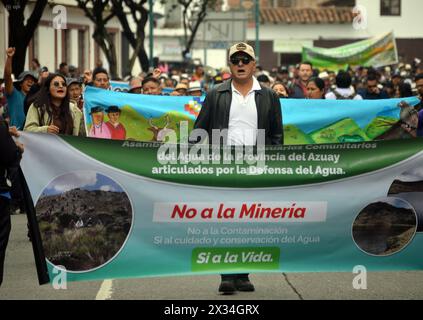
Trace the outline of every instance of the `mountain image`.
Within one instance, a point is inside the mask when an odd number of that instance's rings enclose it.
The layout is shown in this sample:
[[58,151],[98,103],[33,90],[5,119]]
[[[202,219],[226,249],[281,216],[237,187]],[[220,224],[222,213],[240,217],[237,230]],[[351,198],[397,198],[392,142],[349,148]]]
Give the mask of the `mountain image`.
[[[396,179],[392,184],[388,192],[389,196],[390,195],[409,192],[423,192],[423,181],[415,181],[409,182],[403,181]],[[422,202],[423,200],[423,193],[422,195]]]
[[417,232],[423,232],[423,181],[403,181],[397,178],[392,184],[388,192],[388,196],[395,197],[406,200],[408,202],[413,206],[416,212],[418,219],[418,225]]
[[386,202],[381,201],[369,205],[361,212],[354,222],[353,229],[353,238],[357,245],[365,252],[376,255],[386,255],[395,253],[404,248],[413,237],[416,230],[416,216],[413,210]]
[[36,205],[37,218],[42,238],[46,258],[55,265],[64,265],[68,271],[84,271],[98,267],[109,261],[121,248],[130,231],[132,220],[132,211],[130,202],[125,192],[117,192],[97,190],[88,190],[77,188],[59,194],[49,195],[43,194]]

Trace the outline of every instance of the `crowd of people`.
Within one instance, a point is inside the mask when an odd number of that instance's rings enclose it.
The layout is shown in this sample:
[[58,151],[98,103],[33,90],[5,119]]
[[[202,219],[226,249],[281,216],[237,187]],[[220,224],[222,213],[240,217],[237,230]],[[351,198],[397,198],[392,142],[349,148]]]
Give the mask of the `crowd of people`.
[[[229,52],[229,67],[216,70],[197,65],[190,71],[179,68],[167,69],[156,68],[149,73],[143,73],[127,79],[130,94],[185,96],[207,96],[194,127],[209,131],[223,126],[229,129],[229,139],[233,145],[247,145],[256,143],[256,137],[247,138],[234,129],[242,128],[266,129],[266,144],[283,144],[283,137],[281,107],[285,98],[303,99],[359,100],[401,98],[414,96],[423,97],[423,67],[417,59],[411,64],[404,64],[376,69],[369,67],[352,68],[336,72],[329,70],[318,70],[309,62],[304,61],[295,66],[273,68],[270,72],[256,64],[253,48],[243,42],[232,46]],[[65,63],[61,63],[55,72],[49,72],[48,68],[42,67],[37,59],[32,60],[31,71],[24,71],[13,81],[12,59],[15,53],[15,48],[8,48],[0,94],[0,145],[8,145],[10,150],[11,135],[18,136],[21,130],[35,132],[86,136],[83,114],[83,89],[88,85],[109,91],[111,84],[108,71],[100,66],[92,70],[85,70],[81,75],[77,68],[71,68]],[[17,141],[8,160],[2,156],[0,184],[0,200],[11,199],[14,212],[24,211],[22,195],[18,178],[19,158],[24,149]],[[100,110],[90,110],[93,121],[92,130],[101,132],[96,137],[119,135],[124,135],[124,130],[114,118],[119,116],[120,108],[112,106],[107,111],[111,123],[104,124],[103,119],[95,117]],[[423,136],[423,106],[420,102],[416,107],[404,107],[401,116],[403,127],[411,136]],[[223,276],[220,291],[230,292],[234,290],[253,291],[254,287],[246,274]],[[0,246],[6,247],[11,221],[4,218],[0,223],[1,230],[9,230],[2,236],[6,241],[0,240]],[[231,97],[222,101],[232,101],[230,105],[216,105],[220,96]],[[262,97],[259,104],[253,97],[259,91]],[[226,108],[227,118],[218,112]],[[247,109],[241,109],[240,105],[245,105]],[[5,204],[0,201],[0,209]],[[0,255],[5,252],[0,247]]]
[[[100,66],[92,70],[87,69],[82,72],[64,62],[60,64],[55,72],[49,72],[48,67],[42,67],[38,59],[33,59],[30,70],[24,71],[13,81],[12,61],[15,52],[15,48],[8,48],[6,53],[7,57],[3,77],[0,84],[0,120],[5,120],[11,129],[17,131],[22,130],[60,134],[86,135],[82,111],[84,86],[91,86],[104,89],[112,89],[108,71]],[[306,99],[366,100],[375,99],[403,98],[414,96],[423,97],[423,63],[416,58],[411,64],[400,64],[376,69],[371,67],[359,67],[335,72],[331,70],[319,70],[310,63],[305,61],[295,66],[280,66],[267,71],[257,64],[252,74],[259,84],[274,91],[279,98]],[[195,64],[191,69],[173,68],[160,64],[149,73],[143,72],[136,76],[127,78],[130,94],[184,96],[202,96],[215,87],[233,78],[229,66],[219,70]],[[423,104],[419,103],[414,109],[416,112],[414,116],[404,120],[404,129],[412,136],[422,136],[422,112]],[[17,206],[15,211],[22,211],[22,207]],[[12,171],[12,180],[15,175]]]

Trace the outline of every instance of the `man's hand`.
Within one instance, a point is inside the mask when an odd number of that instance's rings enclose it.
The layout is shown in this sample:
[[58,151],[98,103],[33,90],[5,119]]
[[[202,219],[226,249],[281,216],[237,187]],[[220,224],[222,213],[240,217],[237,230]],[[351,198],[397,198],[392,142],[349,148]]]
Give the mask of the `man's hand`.
[[50,125],[47,130],[48,133],[55,134],[59,134],[60,129],[56,126],[52,125]]
[[9,127],[9,134],[14,137],[19,137],[20,135],[16,127],[17,126],[11,126],[13,127]]
[[159,68],[155,68],[153,71],[153,72],[152,76],[157,79],[159,78],[162,73],[160,69]]
[[11,47],[6,50],[7,57],[8,57],[12,58],[14,55],[16,51],[15,47]]

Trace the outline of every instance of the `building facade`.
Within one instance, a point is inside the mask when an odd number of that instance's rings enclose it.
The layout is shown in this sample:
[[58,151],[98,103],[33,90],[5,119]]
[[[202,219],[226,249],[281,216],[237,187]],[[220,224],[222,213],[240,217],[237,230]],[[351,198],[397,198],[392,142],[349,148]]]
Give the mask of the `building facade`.
[[[420,13],[423,8],[423,0],[333,0],[329,1],[309,0],[267,0],[260,3],[260,40],[261,64],[266,68],[282,65],[295,64],[301,60],[301,49],[303,45],[310,45],[329,48],[339,46],[370,37],[379,36],[393,30],[397,40],[397,46],[400,60],[411,62],[416,57],[423,58],[423,29],[419,28],[419,19]],[[353,24],[355,17],[353,10],[356,6],[362,8],[367,26],[362,28],[355,28]],[[247,38],[254,45],[255,31],[253,23],[248,29]],[[242,0],[231,0],[232,3],[242,2]]]

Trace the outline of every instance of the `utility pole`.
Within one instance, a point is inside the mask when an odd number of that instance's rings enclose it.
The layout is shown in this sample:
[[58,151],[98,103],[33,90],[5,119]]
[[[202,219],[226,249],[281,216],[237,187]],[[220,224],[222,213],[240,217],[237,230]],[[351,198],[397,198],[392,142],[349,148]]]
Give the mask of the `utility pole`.
[[153,51],[154,45],[153,41],[154,37],[153,35],[154,25],[153,3],[153,0],[148,0],[149,6],[149,57],[150,67],[153,68]]
[[257,63],[259,62],[260,54],[260,44],[259,33],[260,17],[260,13],[259,9],[260,5],[259,0],[255,0],[255,32],[256,30],[255,39],[255,51]]

